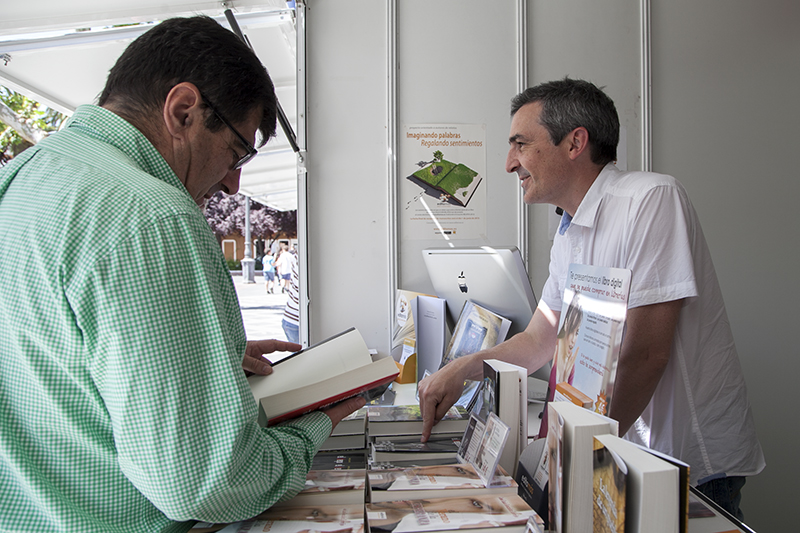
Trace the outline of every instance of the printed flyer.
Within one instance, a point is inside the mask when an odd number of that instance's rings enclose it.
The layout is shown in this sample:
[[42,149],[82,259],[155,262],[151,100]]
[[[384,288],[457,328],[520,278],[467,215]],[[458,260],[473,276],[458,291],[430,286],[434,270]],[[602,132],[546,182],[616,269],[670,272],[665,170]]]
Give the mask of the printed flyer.
[[400,141],[400,152],[402,159],[398,162],[401,229],[401,239],[439,239],[449,240],[482,238],[486,232],[486,159],[485,124],[434,124],[430,125],[405,125]]
[[627,308],[631,276],[630,270],[623,269],[572,264],[567,275],[553,366],[556,373],[556,387],[555,400],[567,400],[607,416],[611,400]]

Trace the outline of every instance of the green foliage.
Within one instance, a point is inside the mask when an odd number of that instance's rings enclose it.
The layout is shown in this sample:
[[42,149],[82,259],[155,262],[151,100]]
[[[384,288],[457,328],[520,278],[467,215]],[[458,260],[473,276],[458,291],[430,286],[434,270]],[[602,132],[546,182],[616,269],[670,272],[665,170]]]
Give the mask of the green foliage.
[[241,263],[239,260],[231,259],[227,259],[226,257],[226,262],[229,270],[241,270]]
[[[0,100],[15,112],[21,121],[36,129],[47,132],[58,130],[67,117],[61,113],[39,103],[27,97],[0,85]],[[30,145],[11,127],[0,121],[0,152],[10,152],[15,154]]]

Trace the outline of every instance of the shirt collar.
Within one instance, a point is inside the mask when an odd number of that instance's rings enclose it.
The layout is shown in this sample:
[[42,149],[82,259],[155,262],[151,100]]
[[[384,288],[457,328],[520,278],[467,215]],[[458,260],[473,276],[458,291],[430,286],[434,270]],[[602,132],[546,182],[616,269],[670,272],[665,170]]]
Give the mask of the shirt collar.
[[601,171],[588,190],[581,202],[574,216],[570,216],[565,210],[562,215],[561,222],[558,231],[561,236],[565,233],[572,223],[586,227],[590,227],[594,224],[604,190],[607,182],[616,174],[620,172],[616,166],[612,163],[608,163]]
[[126,155],[143,171],[185,192],[185,187],[163,157],[146,137],[133,125],[116,114],[104,108],[94,105],[81,105],[65,124],[64,128],[70,128],[115,147]]

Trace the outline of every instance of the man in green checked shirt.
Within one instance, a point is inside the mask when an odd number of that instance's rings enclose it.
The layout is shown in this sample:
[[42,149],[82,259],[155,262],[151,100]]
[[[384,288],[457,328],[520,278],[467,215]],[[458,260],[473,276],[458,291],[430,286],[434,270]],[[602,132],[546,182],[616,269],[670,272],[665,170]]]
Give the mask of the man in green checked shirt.
[[237,37],[207,17],[166,20],[131,44],[111,71],[98,106],[80,106],[63,130],[17,156],[0,171],[0,470],[0,531],[79,531],[157,532],[189,530],[194,520],[228,522],[249,518],[301,489],[316,450],[339,420],[363,404],[360,398],[268,430],[256,425],[256,406],[242,371],[270,372],[261,355],[276,350],[297,350],[299,345],[278,341],[246,342],[235,291],[220,250],[198,206],[219,189],[233,195],[238,189],[240,167],[255,155],[256,131],[264,141],[275,134],[276,104],[273,85],[259,60]]

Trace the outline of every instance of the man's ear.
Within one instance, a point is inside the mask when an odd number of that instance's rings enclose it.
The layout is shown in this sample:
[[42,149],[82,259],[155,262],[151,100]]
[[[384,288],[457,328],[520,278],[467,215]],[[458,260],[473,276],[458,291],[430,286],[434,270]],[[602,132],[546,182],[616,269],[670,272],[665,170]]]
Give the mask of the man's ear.
[[185,138],[190,127],[198,123],[202,124],[204,115],[203,101],[200,92],[194,84],[187,82],[183,82],[174,86],[169,92],[165,100],[163,111],[163,118],[168,134],[174,138]]
[[569,156],[571,160],[575,160],[582,154],[585,152],[588,154],[589,146],[589,134],[585,127],[578,127],[567,135],[567,139],[569,142]]

